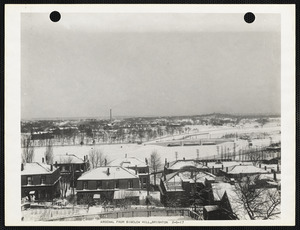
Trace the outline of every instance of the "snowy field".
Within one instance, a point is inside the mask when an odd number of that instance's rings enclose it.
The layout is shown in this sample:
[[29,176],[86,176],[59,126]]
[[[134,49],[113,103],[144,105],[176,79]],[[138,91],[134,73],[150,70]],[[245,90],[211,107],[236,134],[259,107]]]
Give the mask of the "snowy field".
[[[74,154],[83,159],[84,156],[89,154],[92,149],[99,149],[107,156],[108,162],[120,158],[124,158],[126,153],[128,157],[136,157],[142,160],[149,158],[152,152],[156,151],[160,156],[163,163],[165,158],[169,161],[174,161],[176,158],[176,151],[178,159],[182,159],[184,156],[186,159],[197,158],[197,150],[199,153],[199,158],[217,155],[217,145],[187,146],[181,146],[169,147],[156,145],[152,141],[152,144],[140,144],[142,145],[134,144],[121,144],[99,145],[68,146],[54,146],[53,151],[54,155]],[[210,134],[211,138],[217,138],[229,133],[242,133],[263,132],[270,133],[274,143],[280,140],[280,126],[267,126],[262,128],[255,128],[251,127],[247,128],[232,128],[222,127],[217,129],[210,128]],[[35,147],[35,152],[34,161],[38,162],[42,162],[46,148],[47,147]],[[270,137],[266,137],[265,139],[252,139],[253,147],[268,146],[270,143]],[[242,140],[236,140],[236,152],[240,149],[246,149],[248,145],[248,141]],[[223,148],[230,152],[233,152],[233,142],[226,142],[218,145]],[[203,129],[201,132],[209,131]],[[167,137],[165,141],[170,140]]]

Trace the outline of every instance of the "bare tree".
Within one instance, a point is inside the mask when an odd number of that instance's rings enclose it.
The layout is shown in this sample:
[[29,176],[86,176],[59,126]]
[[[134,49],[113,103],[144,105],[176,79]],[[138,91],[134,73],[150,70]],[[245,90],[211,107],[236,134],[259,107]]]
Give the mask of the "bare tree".
[[61,176],[60,182],[60,186],[61,198],[66,198],[67,193],[68,189],[70,189],[71,176],[73,175],[70,174],[65,174]]
[[34,147],[31,140],[31,136],[27,136],[29,137],[24,137],[22,145],[23,145],[22,158],[22,163],[32,163],[34,158]]
[[237,203],[238,201],[243,205],[249,216],[251,220],[260,219],[271,219],[280,215],[280,207],[281,199],[279,191],[275,188],[269,189],[271,188],[257,188],[259,177],[257,176],[255,177],[245,177],[235,184],[236,190],[238,197]]
[[103,166],[105,165],[105,160],[107,163],[107,156],[101,151],[103,150],[97,149],[92,149],[91,151],[90,149],[89,156],[89,163],[90,169],[91,169]]
[[159,170],[162,165],[161,163],[161,159],[156,150],[152,151],[152,152],[150,156],[150,167],[151,171],[154,175],[154,185],[156,185],[156,174],[158,170]]
[[52,141],[53,140],[49,139],[47,140],[46,141],[46,150],[44,154],[45,158],[47,164],[53,164],[53,159],[54,157],[53,152],[53,148]]

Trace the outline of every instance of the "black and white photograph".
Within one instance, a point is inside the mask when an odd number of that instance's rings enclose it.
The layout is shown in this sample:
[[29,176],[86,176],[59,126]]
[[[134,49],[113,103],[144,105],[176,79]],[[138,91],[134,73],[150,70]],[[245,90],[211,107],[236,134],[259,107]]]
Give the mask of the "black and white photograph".
[[[293,12],[293,7],[282,6],[272,7],[243,7],[231,6],[232,11],[211,6],[211,11],[202,10],[200,4],[196,9],[165,6],[160,10],[159,6],[143,6],[141,10],[129,10],[137,6],[121,6],[115,12],[113,6],[97,11],[88,7],[68,10],[67,6],[52,5],[41,7],[40,11],[33,6],[20,10],[18,39],[19,57],[17,93],[18,102],[7,110],[19,109],[14,116],[14,125],[19,131],[12,140],[17,152],[9,152],[14,169],[6,178],[17,192],[13,198],[18,206],[9,207],[19,213],[20,225],[46,223],[50,225],[74,223],[99,225],[204,225],[221,221],[232,224],[247,223],[284,223],[287,211],[293,213],[293,196],[288,197],[287,191],[293,190],[295,181],[294,169],[287,164],[294,162],[293,103],[293,94],[290,90],[295,76],[285,69],[292,60],[286,50],[293,51],[293,46],[283,50],[283,41],[294,41],[285,34],[293,28],[293,21],[283,20],[287,13]],[[12,173],[19,179],[13,182],[9,178]]]

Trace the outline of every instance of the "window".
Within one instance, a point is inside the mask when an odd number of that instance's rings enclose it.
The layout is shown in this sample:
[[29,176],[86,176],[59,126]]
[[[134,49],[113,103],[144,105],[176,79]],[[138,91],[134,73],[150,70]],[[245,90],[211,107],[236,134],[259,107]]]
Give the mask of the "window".
[[128,180],[128,188],[133,188],[133,180]]
[[97,189],[101,189],[102,187],[102,181],[97,181]]
[[32,185],[32,178],[33,177],[29,176],[27,178],[27,185]]
[[107,189],[109,188],[109,182],[107,181],[105,181],[104,188]]
[[41,176],[41,184],[45,184],[46,180],[46,176]]
[[119,188],[119,180],[116,180],[115,183],[115,188]]
[[83,189],[88,189],[88,181],[84,181],[83,184]]
[[142,178],[142,188],[147,188],[147,178]]

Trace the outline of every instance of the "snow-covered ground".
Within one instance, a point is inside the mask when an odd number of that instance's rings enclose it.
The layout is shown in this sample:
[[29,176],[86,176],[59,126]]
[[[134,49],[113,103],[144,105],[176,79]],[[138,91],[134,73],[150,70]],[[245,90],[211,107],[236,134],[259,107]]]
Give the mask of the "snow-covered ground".
[[[156,145],[154,143],[150,144],[122,144],[100,145],[67,146],[53,146],[53,155],[74,154],[83,159],[84,156],[89,154],[92,149],[100,149],[107,156],[108,162],[118,158],[124,158],[126,153],[128,157],[136,157],[142,160],[149,158],[152,152],[156,151],[160,156],[163,163],[165,158],[169,161],[175,160],[177,154],[177,159],[183,159],[184,156],[186,159],[197,158],[197,152],[199,152],[199,158],[217,155],[217,145],[187,146],[181,146],[169,147]],[[226,134],[237,133],[242,133],[263,132],[271,134],[264,139],[254,139],[252,142],[254,147],[267,146],[272,142],[270,141],[276,142],[280,140],[280,126],[268,126],[270,127],[256,128],[237,128],[231,127],[209,128],[210,138],[219,138]],[[42,162],[46,148],[47,147],[35,147],[35,152],[34,161],[38,162]],[[246,149],[248,145],[248,141],[242,140],[236,140],[236,152],[240,149]],[[233,152],[233,142],[226,142],[218,145],[220,149],[223,146],[226,151]],[[203,126],[201,132],[204,132],[208,131]],[[165,141],[170,140],[170,137],[163,140]]]

